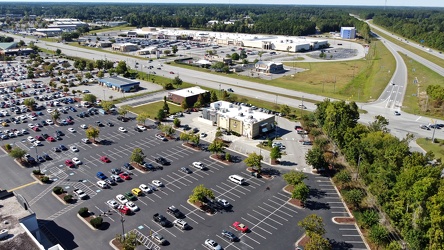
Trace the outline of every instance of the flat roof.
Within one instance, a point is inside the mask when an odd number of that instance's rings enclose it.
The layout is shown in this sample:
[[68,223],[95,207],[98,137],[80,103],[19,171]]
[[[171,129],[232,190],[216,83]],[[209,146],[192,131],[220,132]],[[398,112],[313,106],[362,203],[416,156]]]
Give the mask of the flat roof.
[[232,103],[224,101],[218,101],[210,104],[210,110],[216,110],[219,115],[242,121],[248,123],[257,123],[267,119],[274,116],[266,113],[253,110],[251,107],[239,105],[236,105]]
[[130,79],[117,76],[113,76],[111,77],[107,77],[99,79],[99,81],[108,85],[110,85],[120,87],[128,86],[133,85],[140,84],[140,82],[139,81],[135,81]]
[[171,92],[169,93],[175,95],[185,97],[185,98],[188,97],[205,93],[209,91],[202,89],[199,87],[190,87],[192,88],[183,89]]

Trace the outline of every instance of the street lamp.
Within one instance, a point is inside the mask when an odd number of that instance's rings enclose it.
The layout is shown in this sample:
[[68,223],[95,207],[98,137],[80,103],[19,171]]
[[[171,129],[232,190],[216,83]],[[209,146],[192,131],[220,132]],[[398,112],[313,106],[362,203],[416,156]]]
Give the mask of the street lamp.
[[41,169],[40,168],[40,164],[36,161],[38,161],[38,157],[37,146],[32,146],[29,148],[35,148],[36,156],[36,160],[35,158],[37,165],[38,163],[38,170],[40,174]]
[[103,90],[103,100],[105,100],[105,90]]
[[120,220],[122,227],[122,237],[123,241],[125,240],[124,225],[125,219],[123,218],[123,214],[120,212],[121,219]]

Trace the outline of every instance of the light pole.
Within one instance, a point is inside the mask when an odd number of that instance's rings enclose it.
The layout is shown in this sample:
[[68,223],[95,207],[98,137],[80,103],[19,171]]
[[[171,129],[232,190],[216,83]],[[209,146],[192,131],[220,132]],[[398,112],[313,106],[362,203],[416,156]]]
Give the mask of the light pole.
[[37,146],[32,146],[29,148],[35,148],[36,156],[36,160],[35,158],[37,165],[38,163],[38,168],[39,174],[41,170],[40,167],[40,163],[36,161],[38,161],[38,157]]
[[123,214],[120,212],[121,219],[120,219],[122,227],[122,237],[123,241],[125,240],[124,225],[125,219],[123,218]]
[[105,90],[103,90],[103,100],[105,100]]

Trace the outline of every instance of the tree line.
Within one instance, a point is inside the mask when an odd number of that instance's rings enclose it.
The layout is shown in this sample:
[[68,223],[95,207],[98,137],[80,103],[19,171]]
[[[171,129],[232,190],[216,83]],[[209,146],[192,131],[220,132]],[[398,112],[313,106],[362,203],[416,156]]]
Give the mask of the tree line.
[[[345,199],[351,203],[356,210],[362,214],[361,219],[362,226],[370,231],[369,236],[376,245],[387,245],[387,249],[401,249],[400,244],[390,237],[389,230],[379,226],[380,217],[375,211],[381,211],[388,216],[388,220],[396,229],[406,242],[409,249],[444,249],[444,229],[443,225],[444,217],[444,179],[440,177],[443,166],[440,159],[434,163],[434,154],[430,152],[426,154],[409,151],[409,143],[413,138],[410,134],[405,139],[400,139],[390,134],[387,128],[388,120],[381,116],[376,116],[374,121],[366,125],[358,123],[359,113],[356,104],[340,101],[332,102],[327,100],[318,104],[315,112],[303,118],[305,124],[311,128],[310,134],[314,139],[314,146],[306,155],[307,162],[318,169],[342,169],[334,178],[345,184],[341,190]],[[345,159],[349,167],[345,168],[339,159]],[[374,202],[370,199],[364,199],[368,195],[376,198]]]
[[374,24],[378,25],[394,33],[429,47],[442,51],[444,51],[444,8],[389,8],[385,10],[381,8],[374,8],[368,9],[353,10],[353,13],[357,13],[361,18],[368,19],[373,19]]
[[[42,3],[26,3],[19,5],[8,3],[2,3],[0,13],[12,13],[24,15],[24,20],[29,20],[29,15],[35,15],[44,17],[75,18],[86,21],[101,20],[126,20],[130,26],[144,27],[148,26],[163,27],[179,27],[187,29],[200,29],[205,30],[209,28],[214,31],[247,33],[254,34],[258,33],[265,34],[300,36],[316,34],[316,31],[327,32],[339,31],[341,26],[355,26],[359,29],[367,25],[348,15],[348,12],[339,7],[307,7],[284,5],[220,5],[213,4],[209,5],[175,4],[137,4],[127,3],[123,4],[77,3],[50,4]],[[216,19],[219,23],[209,27],[207,22]],[[224,21],[234,21],[224,25]],[[369,32],[363,28],[363,32]]]

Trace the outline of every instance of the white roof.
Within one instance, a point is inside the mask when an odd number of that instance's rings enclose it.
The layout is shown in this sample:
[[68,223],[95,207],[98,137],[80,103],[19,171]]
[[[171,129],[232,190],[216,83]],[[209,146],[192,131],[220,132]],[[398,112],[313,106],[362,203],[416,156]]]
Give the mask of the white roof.
[[213,64],[211,62],[207,60],[202,59],[200,60],[199,60],[195,63],[203,65],[208,64]]
[[205,93],[209,91],[202,89],[199,87],[190,87],[192,88],[183,89],[171,92],[169,93],[172,94],[184,97],[188,97]]
[[217,110],[220,116],[224,116],[238,120],[248,123],[256,123],[274,116],[274,115],[256,111],[247,106],[238,106],[226,101],[219,101],[210,104],[210,109]]

